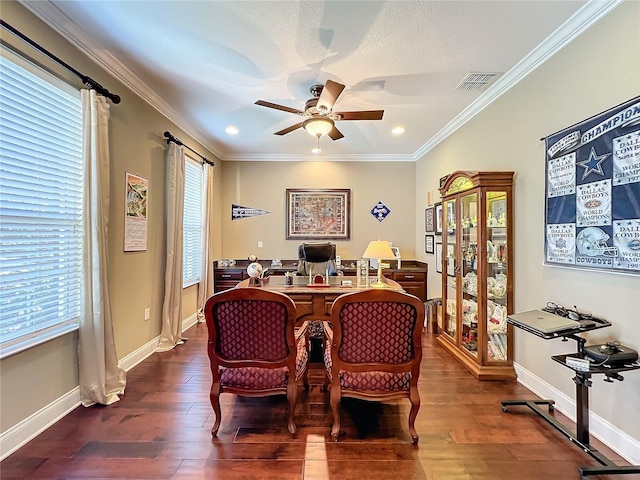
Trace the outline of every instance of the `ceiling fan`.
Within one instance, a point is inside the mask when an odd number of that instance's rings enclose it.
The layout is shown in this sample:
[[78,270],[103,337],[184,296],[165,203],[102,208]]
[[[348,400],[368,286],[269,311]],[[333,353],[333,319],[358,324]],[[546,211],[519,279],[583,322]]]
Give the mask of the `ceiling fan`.
[[306,101],[304,111],[261,100],[255,102],[256,105],[267,107],[292,113],[307,118],[303,121],[274,133],[277,135],[284,135],[302,127],[309,133],[319,138],[326,134],[335,141],[345,136],[335,126],[335,121],[354,120],[382,120],[384,110],[340,112],[332,112],[334,104],[346,86],[328,79],[324,85],[314,85],[310,87],[310,92],[313,97]]

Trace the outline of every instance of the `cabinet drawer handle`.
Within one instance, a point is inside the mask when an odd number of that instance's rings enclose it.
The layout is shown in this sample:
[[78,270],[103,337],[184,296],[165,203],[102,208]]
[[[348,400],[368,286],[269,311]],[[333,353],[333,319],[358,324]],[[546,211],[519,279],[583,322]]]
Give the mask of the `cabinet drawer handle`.
[[224,278],[231,278],[232,275],[230,274],[222,274],[221,277]]
[[416,277],[413,275],[405,275],[406,280],[407,279],[412,279]]

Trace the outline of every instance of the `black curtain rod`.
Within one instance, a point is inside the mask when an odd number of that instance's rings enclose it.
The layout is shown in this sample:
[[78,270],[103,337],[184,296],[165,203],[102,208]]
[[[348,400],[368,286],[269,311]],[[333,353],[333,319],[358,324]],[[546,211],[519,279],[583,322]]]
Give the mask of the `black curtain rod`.
[[174,136],[168,131],[164,131],[164,137],[167,138],[167,144],[173,142],[178,145],[183,146],[192,152],[197,155],[206,163],[212,166],[216,166],[214,162],[209,160],[205,157],[194,150],[190,147],[184,144],[181,140]]
[[98,93],[110,99],[115,104],[119,104],[121,100],[121,97],[108,91],[107,89],[91,78],[81,73],[35,42],[23,34],[3,20],[0,19],[1,25],[12,33],[31,46],[80,78],[83,84],[88,87],[95,90]]

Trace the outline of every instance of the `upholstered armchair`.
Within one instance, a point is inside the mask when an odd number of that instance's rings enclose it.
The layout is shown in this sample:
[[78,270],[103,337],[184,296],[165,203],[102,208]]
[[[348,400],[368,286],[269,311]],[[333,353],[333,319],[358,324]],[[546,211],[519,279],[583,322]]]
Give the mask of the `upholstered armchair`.
[[324,359],[327,376],[330,383],[330,402],[333,415],[332,439],[337,442],[340,431],[340,418],[339,405],[341,398],[347,397],[380,402],[407,397],[412,402],[408,419],[409,431],[415,445],[419,439],[414,424],[420,405],[420,400],[417,386],[422,355],[421,338],[425,312],[424,304],[416,297],[406,293],[384,289],[372,289],[342,295],[334,301],[331,310],[331,323],[325,322]]
[[297,432],[294,418],[298,386],[301,380],[307,389],[308,336],[306,323],[295,333],[296,310],[293,301],[283,294],[258,288],[235,288],[215,294],[206,301],[204,312],[208,331],[208,352],[213,380],[210,392],[210,400],[216,417],[211,433],[216,437],[221,421],[220,395],[225,392],[238,395],[259,397],[271,395],[286,394],[289,406],[288,430],[293,436]]

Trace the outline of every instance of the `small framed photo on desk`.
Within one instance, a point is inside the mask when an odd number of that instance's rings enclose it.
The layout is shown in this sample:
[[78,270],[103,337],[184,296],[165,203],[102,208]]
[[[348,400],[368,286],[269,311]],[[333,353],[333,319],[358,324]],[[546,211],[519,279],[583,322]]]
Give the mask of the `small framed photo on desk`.
[[369,259],[362,259],[357,261],[357,287],[367,287],[369,283]]

